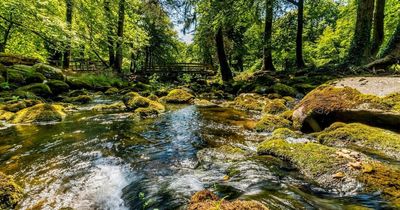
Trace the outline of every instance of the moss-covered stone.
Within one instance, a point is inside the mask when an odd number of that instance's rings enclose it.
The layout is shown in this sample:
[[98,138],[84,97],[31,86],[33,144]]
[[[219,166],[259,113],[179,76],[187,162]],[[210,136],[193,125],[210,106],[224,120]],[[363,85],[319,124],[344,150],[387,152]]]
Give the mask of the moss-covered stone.
[[274,92],[280,94],[282,96],[296,96],[297,92],[298,91],[294,88],[284,84],[280,83],[277,83],[273,85],[272,88]]
[[107,95],[114,95],[119,93],[119,89],[114,87],[110,88],[104,93]]
[[152,107],[148,107],[146,108],[137,108],[134,112],[134,114],[138,116],[140,119],[144,119],[157,117],[160,113],[160,111]]
[[95,111],[101,112],[102,111],[121,111],[125,110],[125,106],[123,102],[116,102],[118,103],[108,104],[101,104],[94,106],[92,110]]
[[61,121],[65,118],[66,114],[64,113],[64,109],[61,105],[39,104],[35,105],[35,106],[23,109],[17,112],[12,121],[12,123],[16,124],[21,123],[27,123],[44,122]]
[[0,173],[0,209],[14,209],[23,197],[23,191],[21,187],[15,183],[12,177],[8,176],[1,172]]
[[12,119],[14,117],[15,113],[3,110],[0,110],[0,120],[3,120],[8,121]]
[[84,80],[80,78],[72,77],[68,77],[66,82],[71,88],[76,89],[92,89],[94,88],[93,84],[92,84],[88,81]]
[[194,103],[197,107],[210,108],[214,107],[218,107],[218,105],[207,100],[203,99],[196,99],[195,98]]
[[147,98],[142,96],[139,94],[135,92],[130,92],[123,97],[123,101],[128,110],[136,112],[134,113],[141,118],[147,118],[151,117],[156,116],[161,113],[165,112],[165,106],[160,103],[156,101],[153,101]]
[[11,112],[17,112],[25,108],[27,108],[38,104],[42,102],[38,100],[19,100],[17,101],[11,101],[4,104],[0,106],[0,109],[3,110]]
[[38,96],[44,97],[48,97],[52,95],[54,95],[53,94],[49,86],[45,84],[41,83],[34,83],[36,84],[32,84],[18,88],[17,91],[24,91],[31,92]]
[[26,82],[26,83],[30,84],[31,83],[41,83],[45,80],[47,79],[40,73],[36,72],[33,73],[28,76],[27,75]]
[[25,56],[9,54],[5,53],[0,53],[0,63],[4,65],[9,66],[18,64],[27,65],[33,65],[39,62],[39,60],[35,58],[25,57]]
[[[396,97],[381,97],[361,94],[358,90],[349,87],[339,88],[328,85],[323,85],[309,93],[295,108],[293,115],[294,128],[306,130],[307,126],[311,128],[315,131],[321,131],[321,129],[328,126],[335,121],[348,121],[375,124],[382,126],[387,126],[396,127],[400,118],[400,112],[397,112],[395,108],[400,102]],[[371,121],[370,119],[374,118],[377,120]]]
[[163,100],[168,103],[184,104],[191,103],[191,100],[195,98],[194,97],[192,94],[185,90],[181,89],[174,89],[169,92],[167,96],[163,97]]
[[323,144],[332,146],[349,147],[355,147],[361,150],[369,153],[373,153],[394,159],[396,160],[400,160],[400,134],[395,133],[390,131],[361,124],[357,123],[348,124],[340,123],[335,123],[330,127],[317,135],[318,140]]
[[291,122],[285,119],[278,116],[267,114],[266,113],[256,125],[255,129],[259,132],[272,132],[276,129],[281,128],[290,128],[291,126]]
[[87,104],[91,102],[92,100],[93,102],[93,97],[88,95],[78,95],[80,96],[72,97],[68,97],[63,99],[63,102],[67,103],[78,104]]
[[51,90],[54,95],[58,95],[62,93],[68,92],[70,88],[68,84],[60,80],[49,80],[46,84],[49,86]]
[[249,93],[243,93],[245,94],[240,94],[239,96],[235,98],[234,103],[235,108],[236,108],[248,111],[261,111],[263,110],[267,99],[261,95]]
[[67,95],[67,96],[72,97],[76,97],[82,95],[89,95],[89,92],[86,90],[74,90],[70,91]]
[[355,191],[362,191],[366,192],[381,191],[384,197],[392,203],[395,207],[400,207],[400,181],[398,178],[400,175],[400,170],[370,158],[362,154],[346,149],[342,149],[330,147],[316,143],[290,143],[282,139],[270,139],[260,144],[258,148],[258,153],[262,155],[272,155],[288,161],[294,165],[302,173],[309,178],[315,181],[323,187],[329,189],[334,189],[343,193]]
[[224,210],[240,210],[238,209],[245,210],[267,210],[269,209],[262,204],[256,201],[247,201],[241,200],[229,201],[222,199],[218,198],[218,196],[213,193],[212,192],[207,190],[205,190],[198,192],[192,196],[189,206],[188,205],[188,210],[211,210],[215,209],[215,210],[219,209]]
[[272,137],[278,139],[285,139],[290,137],[295,138],[300,138],[301,136],[300,134],[288,128],[278,128],[280,129],[276,129],[272,134]]
[[267,114],[279,114],[284,112],[288,110],[288,109],[285,104],[286,101],[283,99],[275,99],[271,100],[267,100],[264,107],[263,112]]
[[32,67],[36,70],[35,71],[40,73],[44,75],[47,79],[58,80],[64,81],[64,76],[61,69],[56,68],[42,63],[40,63],[35,65]]
[[147,98],[153,101],[158,101],[159,99],[159,97],[158,96],[154,94],[150,94]]
[[293,111],[294,110],[288,110],[284,112],[278,115],[278,116],[288,120],[291,121],[292,121]]

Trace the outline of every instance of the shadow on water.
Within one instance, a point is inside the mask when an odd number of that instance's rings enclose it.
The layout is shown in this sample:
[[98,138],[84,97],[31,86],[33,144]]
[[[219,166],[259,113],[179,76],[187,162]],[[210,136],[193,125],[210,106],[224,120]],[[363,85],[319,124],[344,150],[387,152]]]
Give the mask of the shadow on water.
[[[193,193],[208,188],[215,190],[220,196],[229,199],[237,198],[258,200],[272,209],[346,209],[356,205],[377,208],[382,205],[380,198],[373,195],[356,195],[352,197],[341,197],[323,190],[304,178],[286,163],[272,157],[258,157],[255,152],[257,143],[265,139],[265,134],[258,134],[249,130],[256,123],[246,113],[226,108],[197,108],[193,106],[175,108],[161,117],[138,122],[130,119],[128,113],[113,113],[103,114],[82,110],[71,115],[63,123],[43,125],[23,125],[10,127],[1,131],[0,152],[0,164],[2,171],[15,176],[17,180],[25,188],[26,196],[18,208],[55,209],[66,207],[77,209],[171,209],[184,208]],[[222,145],[231,145],[245,150],[245,155],[229,156],[219,149]]]

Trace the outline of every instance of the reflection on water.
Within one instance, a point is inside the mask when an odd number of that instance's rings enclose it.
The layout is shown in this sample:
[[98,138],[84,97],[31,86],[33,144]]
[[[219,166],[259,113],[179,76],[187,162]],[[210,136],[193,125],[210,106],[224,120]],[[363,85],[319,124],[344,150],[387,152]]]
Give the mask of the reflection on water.
[[[223,197],[232,198],[255,199],[264,203],[272,209],[344,209],[353,205],[361,205],[373,207],[379,204],[379,199],[370,195],[360,195],[353,197],[340,198],[321,189],[307,181],[287,164],[273,157],[258,157],[255,152],[257,142],[262,141],[266,134],[257,134],[247,129],[254,127],[254,122],[245,113],[224,108],[215,108],[201,109],[194,106],[189,106],[175,109],[157,119],[138,122],[130,120],[129,113],[97,114],[82,110],[71,115],[63,123],[46,125],[25,125],[10,127],[0,131],[0,164],[2,171],[15,176],[16,180],[25,187],[26,197],[18,208],[55,209],[65,208],[82,209],[176,209],[184,206],[194,192],[210,187]],[[232,145],[242,150],[221,149],[223,145]]]

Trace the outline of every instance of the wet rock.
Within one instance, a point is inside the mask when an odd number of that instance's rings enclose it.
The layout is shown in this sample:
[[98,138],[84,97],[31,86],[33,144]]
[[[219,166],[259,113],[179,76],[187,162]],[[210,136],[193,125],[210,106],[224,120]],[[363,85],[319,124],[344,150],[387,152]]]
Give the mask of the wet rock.
[[207,100],[203,99],[195,99],[194,102],[195,105],[199,107],[207,108],[218,107],[218,105]]
[[22,188],[14,182],[14,181],[11,176],[6,176],[4,173],[0,172],[0,209],[14,209],[21,200],[23,196]]
[[67,96],[72,97],[76,97],[82,95],[89,95],[89,92],[86,90],[72,90],[74,91],[70,91],[67,95]]
[[328,127],[335,122],[358,122],[375,126],[398,129],[398,123],[400,120],[400,111],[395,108],[400,105],[399,93],[382,97],[371,95],[365,95],[355,89],[348,87],[340,88],[328,85],[323,85],[309,93],[295,108],[293,115],[294,127],[306,131],[320,131],[324,128]]
[[264,97],[260,95],[251,93],[243,93],[234,99],[234,107],[240,109],[248,111],[261,111],[263,110],[267,99]]
[[[384,197],[391,202],[393,206],[400,206],[400,181],[398,178],[400,175],[400,170],[394,167],[372,159],[360,153],[355,156],[352,155],[353,151],[349,150],[343,150],[315,143],[290,143],[282,139],[265,140],[266,141],[259,145],[258,152],[261,155],[272,155],[288,161],[297,168],[306,176],[314,180],[324,188],[338,191],[342,194],[351,194],[359,191],[370,192],[381,191]],[[357,158],[361,164],[361,170],[357,167],[351,167],[350,164],[354,164]]]
[[48,79],[55,80],[59,80],[64,81],[64,79],[65,79],[61,69],[56,68],[42,63],[40,63],[33,66],[36,72],[38,72],[42,74]]
[[358,148],[362,151],[379,155],[396,160],[400,160],[400,134],[396,133],[386,130],[365,125],[357,123],[348,124],[340,123],[334,123],[328,128],[322,132],[318,133],[317,138],[321,143],[331,146],[342,147],[347,147]]
[[119,89],[114,87],[110,88],[104,93],[107,95],[114,95],[119,93]]
[[3,120],[8,121],[12,119],[14,117],[15,113],[6,111],[4,110],[0,110],[0,120]]
[[142,119],[157,116],[162,113],[166,111],[164,105],[156,101],[153,101],[135,92],[132,92],[127,94],[123,97],[123,101],[127,109],[131,111],[134,111],[135,115]]
[[94,106],[92,110],[95,111],[101,112],[102,111],[124,111],[126,107],[125,106],[123,102],[116,102],[118,103],[108,104],[101,104]]
[[272,136],[274,138],[283,139],[290,138],[300,138],[301,136],[302,135],[288,128],[280,128],[273,131]]
[[264,107],[263,112],[267,114],[279,114],[284,112],[288,110],[288,109],[285,104],[286,101],[283,99],[275,99],[271,100],[267,100]]
[[158,96],[154,94],[150,94],[147,98],[153,101],[158,101],[159,99],[159,97]]
[[248,153],[240,148],[234,147],[229,145],[225,145],[218,148],[208,148],[200,150],[197,154],[198,161],[208,164],[212,163],[216,160],[223,161],[234,161],[241,160],[245,159],[248,155]]
[[194,98],[194,95],[183,89],[175,89],[171,91],[170,91],[167,96],[163,97],[162,96],[162,100],[168,103],[182,104],[186,104],[191,103],[191,102]]
[[71,88],[76,89],[92,89],[94,88],[93,84],[92,84],[89,82],[80,78],[72,77],[68,77],[66,82]]
[[34,83],[36,84],[32,84],[18,88],[17,91],[20,91],[31,92],[36,95],[39,96],[44,97],[48,97],[52,95],[54,95],[53,94],[49,86],[45,84],[41,83]]
[[62,93],[68,92],[70,88],[70,86],[66,83],[60,80],[50,80],[46,83],[50,88],[51,90],[54,95],[58,95]]
[[78,104],[87,104],[91,102],[92,100],[93,102],[93,97],[92,97],[88,95],[78,95],[80,96],[72,97],[68,97],[63,99],[63,102],[67,103]]
[[276,129],[281,128],[291,128],[291,122],[285,119],[278,116],[267,114],[266,113],[256,125],[255,129],[259,132],[272,132]]
[[297,92],[298,91],[294,88],[290,86],[281,83],[277,83],[273,85],[272,88],[273,89],[275,93],[277,93],[282,96],[296,96]]
[[41,101],[37,100],[20,100],[18,101],[12,101],[8,102],[3,105],[0,106],[0,110],[3,110],[11,112],[17,112],[25,108],[27,108],[35,105],[41,103]]
[[198,192],[192,196],[189,206],[188,205],[188,210],[208,210],[212,209],[233,210],[243,209],[254,210],[267,210],[269,209],[262,204],[256,201],[246,201],[242,200],[228,201],[220,198],[210,191],[206,190],[205,190]]
[[18,64],[27,65],[33,65],[40,62],[39,61],[39,60],[35,58],[25,57],[26,56],[8,54],[4,53],[0,53],[0,63],[4,65],[9,66]]
[[65,117],[66,115],[62,106],[58,105],[42,104],[37,104],[37,105],[27,108],[21,110],[17,112],[12,121],[12,123],[16,124],[21,123],[48,122],[57,121],[62,121]]
[[1,69],[1,73],[3,77],[8,79],[8,83],[14,85],[19,86],[28,84],[28,81],[30,77],[31,79],[35,72],[31,66],[19,65],[15,65],[10,67]]

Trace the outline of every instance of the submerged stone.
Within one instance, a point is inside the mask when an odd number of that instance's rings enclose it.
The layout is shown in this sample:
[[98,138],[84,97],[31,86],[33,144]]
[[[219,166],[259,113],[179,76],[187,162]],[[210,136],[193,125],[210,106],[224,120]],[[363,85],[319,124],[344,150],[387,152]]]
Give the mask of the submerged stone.
[[8,176],[1,172],[0,173],[0,209],[14,209],[21,200],[23,196],[22,188],[18,185],[16,184],[12,178],[12,177]]
[[61,121],[65,118],[66,114],[64,112],[63,107],[59,105],[41,104],[40,104],[35,105],[35,106],[23,109],[20,111],[18,111],[12,121],[12,123],[16,124],[21,123],[25,123],[46,122]]

